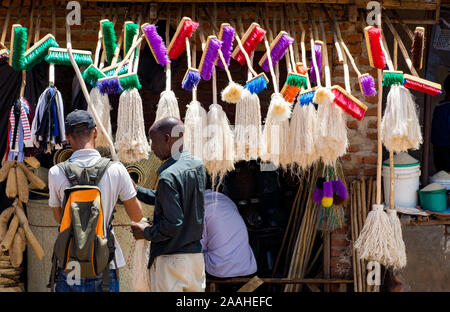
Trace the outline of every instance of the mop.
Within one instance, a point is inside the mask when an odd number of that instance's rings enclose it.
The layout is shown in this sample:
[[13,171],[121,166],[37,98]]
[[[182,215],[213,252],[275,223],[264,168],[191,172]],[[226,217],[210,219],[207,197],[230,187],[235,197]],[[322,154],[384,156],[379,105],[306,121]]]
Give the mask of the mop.
[[261,157],[261,161],[272,162],[277,168],[280,164],[285,170],[290,163],[289,156],[289,120],[291,113],[292,105],[284,99],[279,90],[272,62],[271,51],[267,39],[265,38],[265,42],[267,57],[274,87],[274,93],[272,94],[263,132],[263,141],[264,151]]
[[[366,220],[357,240],[354,243],[354,247],[357,251],[358,257],[368,261],[375,261],[388,266],[392,261],[395,250],[394,234],[391,227],[388,215],[384,211],[384,206],[381,202],[381,176],[382,154],[381,132],[378,133],[377,164],[377,175],[376,204],[372,205],[372,209],[368,214]],[[371,66],[377,68],[378,94],[377,121],[377,128],[380,129],[382,110],[382,93],[383,89],[382,72],[386,61],[384,52],[381,48],[381,42],[382,32],[381,28],[376,28],[368,25],[365,29],[367,49]],[[370,33],[366,31],[370,27]]]
[[[180,119],[180,114],[177,100],[175,94],[171,89],[171,63],[168,62],[166,65],[166,90],[161,93],[159,102],[157,106],[155,122],[166,117],[174,117]],[[166,22],[166,42],[169,42],[170,16],[170,10],[167,11],[168,16]],[[183,36],[183,51],[185,46],[185,39]],[[171,41],[178,42],[182,42],[179,40],[175,40],[175,36]],[[174,47],[174,51],[182,48]],[[179,24],[183,26],[183,21]]]
[[[241,99],[236,104],[234,136],[235,142],[235,161],[246,160],[244,161],[256,160],[262,155],[262,141],[261,114],[260,101],[258,95],[244,88],[241,94]],[[249,68],[248,79],[252,77]],[[236,29],[235,23],[231,23],[233,28]],[[241,35],[244,29],[240,28]]]
[[[202,160],[204,159],[204,148],[206,139],[205,132],[207,128],[207,112],[201,105],[201,104],[197,99],[197,87],[192,88],[192,101],[187,106],[184,122],[184,127],[185,131],[184,134],[183,149],[189,151],[191,155],[195,156]],[[196,43],[194,38],[193,53],[193,59],[192,63],[189,62],[188,66],[196,67]],[[186,47],[188,53],[190,54],[190,47],[188,44]],[[195,9],[193,4],[193,16]]]
[[[299,96],[295,104],[290,122],[290,138],[289,142],[291,153],[290,157],[293,164],[294,165],[292,169],[295,174],[300,175],[301,170],[306,170],[312,166],[319,158],[317,155],[315,145],[315,131],[317,131],[317,112],[314,106],[311,102],[303,104],[302,103]],[[302,66],[306,66],[306,48],[304,43],[305,37],[305,29],[303,28],[302,21],[299,19],[299,24],[302,32],[301,35],[301,48]],[[307,79],[307,89],[312,88],[306,71],[305,75]]]
[[[328,61],[328,56],[326,46],[326,38],[323,26],[321,14],[319,14],[319,18],[321,25],[321,29],[322,37],[325,47],[323,50],[325,79],[325,87],[319,87],[316,91],[313,101],[318,104],[317,117],[317,126],[316,149],[317,154],[321,157],[325,165],[335,166],[336,159],[344,155],[348,146],[347,131],[346,122],[342,110],[333,103],[335,97],[331,89],[331,82],[330,71]],[[315,26],[314,15],[310,12],[313,25]]]

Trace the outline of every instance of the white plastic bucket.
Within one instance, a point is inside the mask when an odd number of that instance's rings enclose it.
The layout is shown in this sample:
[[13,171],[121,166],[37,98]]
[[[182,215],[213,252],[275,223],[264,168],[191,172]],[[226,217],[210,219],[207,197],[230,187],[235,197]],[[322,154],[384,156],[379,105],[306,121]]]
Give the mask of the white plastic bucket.
[[[403,207],[416,208],[418,202],[419,178],[421,174],[420,167],[420,162],[415,164],[407,165],[394,165],[394,205]],[[385,205],[389,206],[390,190],[390,167],[383,164],[382,170],[385,204]]]

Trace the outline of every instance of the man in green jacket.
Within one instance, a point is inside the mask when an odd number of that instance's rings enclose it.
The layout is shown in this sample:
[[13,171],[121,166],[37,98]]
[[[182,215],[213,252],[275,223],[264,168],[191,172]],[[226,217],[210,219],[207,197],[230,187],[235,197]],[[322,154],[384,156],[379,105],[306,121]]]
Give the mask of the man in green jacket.
[[193,156],[187,151],[183,151],[183,136],[184,127],[181,120],[170,117],[157,121],[150,129],[151,149],[163,163],[158,170],[158,182],[156,190],[137,187],[137,196],[139,200],[150,205],[155,205],[153,225],[141,222],[132,225],[133,236],[137,239],[145,238],[151,242],[149,263],[151,291],[205,291],[205,267],[200,240],[203,232],[204,204],[204,195],[206,180],[206,170],[201,160]]

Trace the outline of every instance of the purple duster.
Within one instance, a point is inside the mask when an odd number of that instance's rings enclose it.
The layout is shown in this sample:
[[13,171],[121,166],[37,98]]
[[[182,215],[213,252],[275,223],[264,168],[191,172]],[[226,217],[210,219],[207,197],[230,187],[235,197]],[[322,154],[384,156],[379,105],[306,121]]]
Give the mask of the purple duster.
[[168,65],[166,64],[171,62],[170,61],[167,55],[167,50],[163,40],[158,34],[156,26],[152,24],[145,24],[141,27],[151,50],[158,64],[162,66]]
[[[322,49],[322,45],[320,44],[315,43],[314,45],[316,60],[317,65],[319,74],[319,81],[322,74],[322,53],[323,53]],[[312,83],[317,84],[316,74],[313,62],[311,57],[311,63],[310,61],[311,66],[310,71],[310,79]]]
[[208,39],[206,47],[203,53],[202,58],[201,66],[199,69],[200,75],[203,80],[210,80],[211,78],[215,63],[218,56],[218,51],[222,45],[222,41],[213,36]]
[[[233,27],[229,25],[225,25],[222,30],[222,35],[220,39],[223,43],[221,49],[224,59],[227,65],[228,66],[229,66],[231,55],[233,48],[233,43],[234,39],[235,31]],[[217,62],[217,64],[220,68],[225,69],[224,65],[221,60],[220,57]]]
[[[280,61],[287,51],[288,47],[289,49],[289,44],[293,43],[294,39],[286,34],[282,34],[282,35],[278,41],[271,50],[270,53],[273,67],[275,67],[278,62]],[[260,64],[262,68],[265,72],[270,72],[269,63],[267,57],[266,58],[262,64]]]

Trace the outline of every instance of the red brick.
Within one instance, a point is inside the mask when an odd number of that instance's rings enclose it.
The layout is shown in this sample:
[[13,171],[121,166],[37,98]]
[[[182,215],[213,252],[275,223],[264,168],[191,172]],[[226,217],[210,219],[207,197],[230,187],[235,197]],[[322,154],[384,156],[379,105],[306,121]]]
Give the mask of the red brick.
[[369,168],[364,168],[364,175],[367,176],[376,176],[377,167],[376,169],[376,167],[373,167]]
[[365,116],[377,116],[377,107],[371,107],[373,108],[367,108],[369,109],[365,112]]
[[365,102],[373,104],[377,104],[378,102],[378,96],[376,95],[374,96],[365,97]]
[[367,133],[366,136],[368,138],[373,140],[377,140],[377,133],[375,132],[371,133]]
[[359,152],[359,148],[358,147],[354,145],[350,145],[347,150],[347,152],[351,153],[355,153]]
[[342,248],[336,248],[332,246],[330,255],[332,256],[330,257],[337,257],[337,258],[341,257],[346,256],[346,249],[341,247]]
[[355,121],[347,121],[347,127],[350,129],[358,129],[359,124]]
[[369,121],[368,128],[371,129],[377,129],[377,121]]
[[361,65],[370,65],[369,59],[367,57],[359,55],[360,56],[356,56],[355,59],[356,64]]
[[352,158],[350,154],[346,154],[340,158],[343,160],[346,161],[351,161]]
[[339,246],[344,247],[348,246],[350,242],[346,237],[345,235],[332,235],[331,240],[331,246]]
[[363,163],[366,164],[376,164],[377,162],[377,157],[375,156],[367,156],[363,157]]
[[343,171],[345,176],[358,176],[360,172],[358,168],[344,168]]
[[362,156],[357,156],[356,159],[359,164],[363,164],[364,163],[363,158]]
[[352,55],[357,54],[361,54],[362,52],[361,42],[360,44],[348,45],[347,46],[349,50]]
[[361,43],[362,41],[362,35],[359,33],[352,33],[344,36],[344,41],[347,43]]

